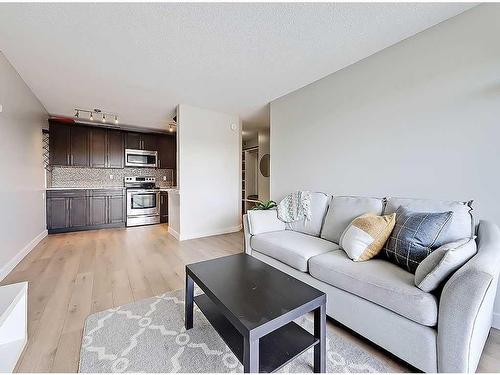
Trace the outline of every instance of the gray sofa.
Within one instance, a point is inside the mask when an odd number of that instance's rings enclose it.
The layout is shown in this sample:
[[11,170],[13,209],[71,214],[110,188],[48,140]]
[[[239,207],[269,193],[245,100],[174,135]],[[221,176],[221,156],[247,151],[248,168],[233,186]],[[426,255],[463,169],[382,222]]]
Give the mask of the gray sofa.
[[[322,193],[312,193],[312,220],[285,224],[278,219],[276,211],[251,211],[244,216],[245,252],[327,293],[327,314],[331,317],[424,372],[475,372],[491,326],[494,303],[500,268],[500,232],[496,224],[481,220],[476,227],[469,204],[460,202],[393,198],[345,197],[331,197]],[[447,232],[451,240],[476,236],[477,254],[449,277],[436,293],[424,292],[415,286],[414,275],[393,264],[382,259],[374,259],[364,262],[352,262],[338,244],[341,233],[355,217],[368,212],[381,214],[394,212],[400,205],[422,212],[439,212],[453,210],[454,215]]]

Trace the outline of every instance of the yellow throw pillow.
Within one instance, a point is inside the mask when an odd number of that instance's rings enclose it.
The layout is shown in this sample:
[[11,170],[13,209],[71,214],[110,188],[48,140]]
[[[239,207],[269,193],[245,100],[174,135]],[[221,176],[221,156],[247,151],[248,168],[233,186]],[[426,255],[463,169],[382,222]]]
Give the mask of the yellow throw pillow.
[[377,255],[382,249],[385,243],[389,237],[395,225],[396,217],[395,213],[388,215],[380,216],[370,213],[356,217],[344,231],[340,239],[340,246],[353,261],[365,261],[370,259]]

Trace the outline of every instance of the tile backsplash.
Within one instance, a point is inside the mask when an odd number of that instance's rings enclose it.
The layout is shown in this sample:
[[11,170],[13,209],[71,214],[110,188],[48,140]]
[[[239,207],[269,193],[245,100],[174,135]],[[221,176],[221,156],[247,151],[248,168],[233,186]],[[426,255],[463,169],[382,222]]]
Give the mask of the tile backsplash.
[[170,187],[175,186],[176,177],[174,169],[135,168],[112,169],[96,168],[55,167],[54,166],[47,177],[48,187],[81,187],[85,188],[102,187],[119,187],[124,185],[124,176],[155,176],[157,181],[157,186],[164,187]]

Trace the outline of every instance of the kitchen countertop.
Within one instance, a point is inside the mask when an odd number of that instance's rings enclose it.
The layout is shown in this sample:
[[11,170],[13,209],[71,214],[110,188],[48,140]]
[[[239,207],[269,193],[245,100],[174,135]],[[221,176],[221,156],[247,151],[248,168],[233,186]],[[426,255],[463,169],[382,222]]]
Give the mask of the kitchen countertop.
[[[120,189],[121,190],[126,188],[124,187],[116,187],[118,186],[112,187],[101,186],[99,187],[51,187],[44,189],[48,191],[59,190],[103,190],[101,189],[108,190],[116,190]],[[161,187],[160,186],[159,191],[168,191],[177,190],[177,188],[175,187]]]

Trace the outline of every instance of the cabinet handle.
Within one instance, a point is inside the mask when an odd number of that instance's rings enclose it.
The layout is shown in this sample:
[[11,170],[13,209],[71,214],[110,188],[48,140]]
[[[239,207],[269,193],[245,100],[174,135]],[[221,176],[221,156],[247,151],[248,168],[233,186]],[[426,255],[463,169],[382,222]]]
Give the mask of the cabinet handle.
[[73,154],[71,154],[70,159],[70,163],[72,166],[74,162],[73,161],[74,159]]

